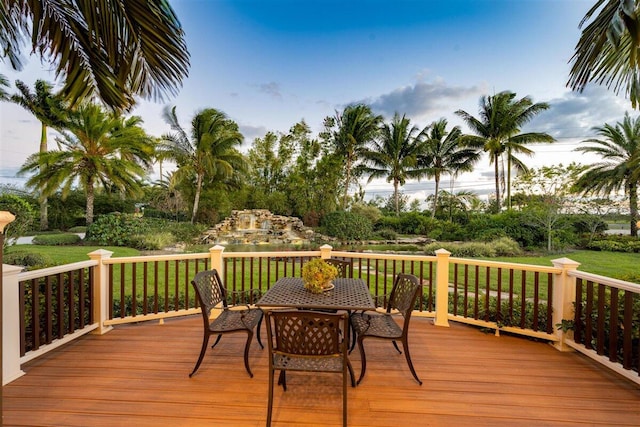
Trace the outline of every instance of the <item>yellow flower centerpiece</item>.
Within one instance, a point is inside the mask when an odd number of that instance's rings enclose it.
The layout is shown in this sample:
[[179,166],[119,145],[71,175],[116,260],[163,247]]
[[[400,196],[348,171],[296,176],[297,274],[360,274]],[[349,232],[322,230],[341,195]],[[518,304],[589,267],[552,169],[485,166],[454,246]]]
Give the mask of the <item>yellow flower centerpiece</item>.
[[327,287],[331,287],[331,282],[338,274],[337,269],[320,258],[315,258],[304,265],[302,269],[302,277],[305,288],[314,293],[322,293]]

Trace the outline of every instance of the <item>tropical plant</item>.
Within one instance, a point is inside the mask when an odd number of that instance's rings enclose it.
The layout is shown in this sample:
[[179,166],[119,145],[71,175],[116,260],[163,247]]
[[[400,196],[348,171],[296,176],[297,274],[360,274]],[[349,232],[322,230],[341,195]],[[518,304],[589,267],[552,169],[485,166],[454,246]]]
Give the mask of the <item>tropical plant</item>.
[[476,135],[465,135],[464,140],[469,146],[481,149],[488,153],[490,158],[490,163],[494,165],[494,171],[496,195],[496,209],[500,212],[501,204],[501,181],[504,187],[505,166],[500,167],[502,158],[505,154],[507,158],[506,174],[507,188],[507,204],[510,209],[510,176],[512,167],[521,171],[526,171],[527,167],[521,160],[514,156],[516,152],[530,156],[534,153],[524,144],[555,141],[552,137],[545,133],[521,133],[521,127],[533,118],[538,113],[549,108],[548,103],[533,103],[529,96],[516,101],[516,94],[509,91],[504,91],[492,96],[482,96],[480,102],[480,114],[477,118],[462,110],[455,111],[467,124]]
[[164,151],[166,158],[170,158],[176,161],[177,167],[175,177],[178,182],[188,182],[195,185],[191,223],[195,222],[203,186],[206,180],[227,180],[233,177],[234,171],[243,168],[243,156],[234,148],[241,145],[243,138],[236,123],[228,118],[224,113],[212,108],[205,109],[197,113],[193,118],[191,124],[191,136],[180,126],[176,113],[176,107],[170,108],[164,109],[164,119],[170,125],[173,133],[162,135],[158,150]]
[[321,293],[327,286],[330,281],[337,277],[338,273],[337,268],[320,258],[315,258],[304,264],[302,268],[302,276],[304,287],[314,293]]
[[376,178],[386,178],[387,182],[393,183],[396,215],[399,215],[399,187],[405,184],[407,179],[419,178],[427,174],[427,169],[419,165],[418,158],[424,151],[425,130],[421,131],[415,126],[411,126],[409,118],[395,114],[391,122],[383,125],[378,139],[373,141],[370,147],[362,152],[362,164],[358,167],[362,173],[369,176],[369,182]]
[[617,192],[623,189],[625,194],[629,197],[630,223],[630,235],[638,236],[638,181],[640,177],[640,117],[633,119],[627,113],[622,121],[615,125],[606,124],[600,127],[595,127],[594,130],[600,138],[591,138],[581,142],[589,145],[577,146],[576,150],[585,153],[591,153],[599,155],[603,160],[589,166],[576,182],[576,186],[584,194],[591,192],[598,194],[608,195],[613,192]]
[[429,125],[429,130],[426,137],[423,153],[418,156],[419,164],[428,169],[426,174],[429,178],[433,177],[435,182],[435,187],[433,200],[432,217],[434,219],[438,205],[438,200],[440,181],[442,174],[450,174],[452,181],[459,173],[473,170],[473,165],[480,159],[480,153],[478,150],[463,144],[461,136],[462,135],[460,127],[456,126],[447,132],[447,119],[441,119]]
[[24,41],[29,39],[32,51],[37,52],[42,58],[55,64],[56,77],[62,76],[66,81],[60,93],[74,106],[87,97],[97,96],[108,106],[115,109],[127,109],[135,103],[135,94],[145,98],[162,99],[167,94],[174,95],[188,73],[189,55],[181,25],[167,0],[102,0],[98,1],[4,0],[0,2],[0,51],[16,70],[22,67],[20,52]]
[[367,144],[371,142],[377,137],[382,120],[382,116],[378,115],[374,115],[371,109],[368,105],[360,104],[346,106],[342,113],[336,113],[335,119],[329,122],[333,123],[338,127],[333,133],[333,141],[335,145],[335,151],[337,155],[342,157],[345,176],[344,181],[342,208],[346,209],[350,186],[357,180],[357,176],[353,173],[358,161],[361,159],[361,154],[366,148]]
[[604,84],[608,88],[612,87],[617,94],[622,88],[629,97],[633,108],[637,108],[640,98],[640,56],[638,52],[640,45],[640,22],[639,3],[634,0],[597,0],[594,5],[585,15],[580,24],[580,28],[589,23],[583,30],[570,61],[572,64],[569,76],[568,86],[574,90],[583,91],[589,82]]
[[62,137],[57,138],[59,149],[31,155],[19,171],[19,175],[32,174],[25,184],[29,187],[36,189],[48,197],[62,188],[62,198],[66,197],[77,183],[86,194],[86,225],[93,223],[95,194],[98,184],[106,190],[116,189],[127,195],[133,196],[141,193],[140,178],[145,175],[146,169],[151,162],[152,142],[141,127],[142,120],[136,116],[126,119],[104,111],[101,107],[95,104],[82,104],[77,110],[69,112]]
[[[43,153],[47,151],[48,145],[47,131],[49,126],[55,129],[61,129],[64,125],[64,116],[66,108],[61,97],[52,92],[53,86],[49,83],[43,80],[37,80],[35,83],[35,91],[31,92],[30,88],[26,84],[19,80],[14,83],[19,93],[11,95],[9,99],[13,102],[23,107],[37,118],[41,124],[41,134],[39,152]],[[48,205],[46,196],[41,195],[39,200],[40,204],[40,230],[48,230],[48,215],[47,211]]]

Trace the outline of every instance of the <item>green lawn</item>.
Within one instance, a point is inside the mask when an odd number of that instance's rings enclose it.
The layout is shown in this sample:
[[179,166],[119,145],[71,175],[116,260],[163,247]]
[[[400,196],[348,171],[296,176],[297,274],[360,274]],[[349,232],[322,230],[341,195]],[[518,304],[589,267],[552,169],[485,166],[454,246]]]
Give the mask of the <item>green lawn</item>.
[[[601,275],[625,280],[636,281],[640,280],[640,254],[632,253],[589,251],[574,251],[566,253],[540,256],[503,257],[489,258],[489,260],[528,264],[551,266],[551,260],[565,257],[580,263],[579,270]],[[121,247],[77,246],[14,245],[7,248],[6,253],[17,251],[25,251],[47,255],[58,265],[80,261],[89,260],[87,254],[98,249],[104,249],[114,252],[113,257],[138,256],[139,250]]]
[[11,246],[6,249],[5,253],[22,252],[36,253],[50,257],[56,265],[61,265],[81,261],[85,261],[90,259],[87,254],[96,250],[101,249],[107,250],[113,252],[112,257],[118,257],[135,256],[139,255],[139,251],[135,249],[123,247],[81,246],[48,246],[40,245],[24,244]]
[[640,278],[640,254],[634,253],[611,252],[603,251],[574,251],[561,254],[548,255],[532,257],[501,257],[491,258],[489,260],[539,265],[552,266],[551,260],[562,258],[567,258],[580,263],[579,270],[608,277],[637,282]]

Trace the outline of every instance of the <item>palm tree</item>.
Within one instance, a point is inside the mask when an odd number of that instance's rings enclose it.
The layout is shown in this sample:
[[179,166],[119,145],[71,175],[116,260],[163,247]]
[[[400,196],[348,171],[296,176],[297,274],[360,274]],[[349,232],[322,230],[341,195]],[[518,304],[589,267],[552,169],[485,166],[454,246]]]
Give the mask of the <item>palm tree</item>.
[[190,181],[195,182],[195,193],[192,212],[191,223],[194,223],[198,209],[200,197],[205,180],[211,180],[218,179],[223,180],[231,178],[236,170],[243,167],[243,156],[234,148],[241,145],[243,138],[236,123],[228,118],[224,113],[212,108],[202,110],[193,117],[191,124],[191,136],[181,127],[176,115],[176,107],[164,110],[164,119],[171,127],[174,133],[162,135],[159,150],[165,152],[165,158],[170,158],[176,161],[178,168],[176,172],[176,179],[181,182]]
[[434,122],[428,127],[428,131],[425,142],[424,151],[419,157],[419,162],[423,167],[427,168],[427,175],[429,178],[433,177],[435,181],[435,188],[433,200],[432,218],[435,218],[435,214],[437,209],[440,181],[442,174],[447,174],[453,177],[462,172],[473,170],[473,165],[480,159],[480,152],[476,149],[463,145],[461,136],[462,136],[461,130],[459,126],[455,126],[450,132],[446,130],[447,124],[447,120],[443,118],[438,121]]
[[174,95],[184,78],[188,75],[189,55],[186,46],[184,32],[172,8],[166,0],[124,0],[70,1],[44,0],[38,1],[16,0],[5,0],[0,2],[0,50],[16,70],[22,68],[20,53],[24,41],[28,40],[33,51],[38,52],[43,59],[56,64],[55,71],[57,77],[62,75],[66,82],[60,93],[74,106],[87,97],[97,96],[112,109],[129,109],[134,103],[136,94],[145,98],[162,99],[167,95]]
[[[49,126],[55,129],[61,129],[64,125],[63,117],[65,113],[65,108],[62,98],[52,92],[53,86],[44,80],[37,80],[35,84],[35,92],[31,92],[30,88],[26,84],[19,80],[14,83],[19,93],[11,95],[10,100],[24,108],[36,117],[41,123],[41,134],[39,152],[43,153],[47,151],[48,147],[47,131]],[[40,226],[41,230],[48,230],[48,205],[46,196],[40,195]]]
[[86,196],[86,225],[93,223],[93,211],[96,187],[99,185],[105,188],[116,188],[129,195],[138,195],[142,186],[139,178],[145,174],[145,166],[149,164],[152,153],[150,139],[140,127],[141,119],[136,116],[126,120],[106,112],[97,104],[81,104],[78,109],[69,113],[62,137],[57,139],[59,149],[31,155],[19,171],[19,175],[34,173],[27,181],[27,186],[40,190],[47,197],[62,188],[62,196],[66,197],[76,183],[82,188]]
[[9,84],[8,80],[4,75],[0,74],[0,101],[6,100],[9,98],[9,94],[6,92],[5,88],[9,86]]
[[381,115],[374,115],[370,107],[363,104],[346,106],[341,114],[336,113],[335,122],[337,129],[334,133],[333,138],[336,154],[342,157],[344,166],[345,176],[345,184],[342,205],[342,209],[346,208],[350,186],[357,178],[353,173],[355,167],[368,143],[372,142],[376,137],[383,119]]
[[576,150],[585,153],[595,153],[602,157],[602,161],[589,166],[576,182],[576,187],[584,193],[591,192],[607,195],[614,191],[616,192],[623,188],[625,193],[629,198],[630,220],[630,235],[638,237],[638,182],[640,178],[640,117],[633,119],[626,113],[623,122],[619,122],[614,126],[608,124],[593,128],[601,138],[593,138],[582,141],[593,145],[580,146]]
[[633,108],[637,108],[640,97],[640,56],[638,52],[640,45],[640,6],[637,1],[621,0],[597,0],[594,6],[586,13],[579,26],[582,28],[586,23],[591,21],[583,30],[570,61],[572,65],[569,75],[568,86],[574,90],[583,91],[587,84],[592,81],[614,89],[617,94],[623,88],[630,99]]
[[386,178],[387,182],[392,182],[394,189],[394,199],[396,215],[399,215],[399,186],[405,184],[407,179],[419,178],[425,175],[426,169],[418,165],[418,156],[424,151],[424,131],[420,132],[417,127],[411,126],[408,118],[395,114],[390,124],[383,124],[380,134],[379,139],[374,141],[371,147],[362,152],[363,162],[359,168],[364,174],[369,176],[369,182],[376,178]]
[[[521,127],[529,121],[537,114],[550,107],[545,103],[533,103],[529,97],[525,97],[519,100],[515,100],[516,93],[504,91],[492,96],[482,96],[480,103],[480,117],[477,118],[460,109],[455,113],[462,118],[476,135],[464,135],[465,144],[478,149],[482,149],[489,154],[490,163],[494,165],[494,174],[496,193],[496,209],[500,212],[501,202],[501,184],[504,180],[504,168],[507,172],[508,198],[510,198],[510,178],[511,168],[526,170],[526,165],[515,156],[514,152],[532,156],[533,152],[523,145],[538,142],[553,142],[554,140],[551,136],[545,133],[520,133]],[[507,167],[500,167],[502,157],[506,154],[508,163]]]

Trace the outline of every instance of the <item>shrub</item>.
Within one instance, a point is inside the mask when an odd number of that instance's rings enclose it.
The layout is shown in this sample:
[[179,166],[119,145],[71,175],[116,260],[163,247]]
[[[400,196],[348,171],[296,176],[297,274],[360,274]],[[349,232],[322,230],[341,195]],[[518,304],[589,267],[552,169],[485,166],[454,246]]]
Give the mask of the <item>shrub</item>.
[[46,234],[35,236],[32,241],[33,244],[40,245],[55,246],[72,245],[77,244],[82,240],[77,234],[61,233],[59,234]]
[[124,246],[130,246],[132,236],[146,234],[149,230],[148,223],[141,218],[137,218],[130,214],[123,214],[116,213],[99,216],[87,229],[85,240],[94,242],[99,245]]
[[456,257],[477,258],[483,258],[501,256],[514,256],[520,254],[521,250],[517,242],[508,238],[502,238],[489,243],[483,242],[436,242],[429,244],[424,247],[424,251],[428,254],[435,254],[436,250],[442,248],[450,252],[452,256]]
[[324,234],[344,240],[364,240],[370,237],[372,230],[372,224],[367,218],[360,215],[345,211],[338,211],[328,214],[323,218],[322,223]]
[[27,270],[33,270],[45,268],[54,265],[53,259],[45,255],[26,251],[13,251],[3,255],[3,262],[7,264],[26,267]]
[[85,226],[76,226],[68,229],[68,232],[73,233],[86,233],[87,227]]
[[376,232],[376,235],[383,239],[388,240],[397,240],[398,235],[394,230],[388,229],[383,229]]
[[175,244],[175,238],[173,234],[169,232],[154,232],[152,233],[132,236],[130,240],[130,245],[138,249],[145,250],[159,250]]
[[0,211],[9,211],[15,216],[15,220],[7,225],[4,231],[5,239],[5,245],[16,242],[14,242],[18,237],[23,236],[31,229],[35,221],[36,216],[36,212],[33,206],[21,197],[11,194],[0,195]]

